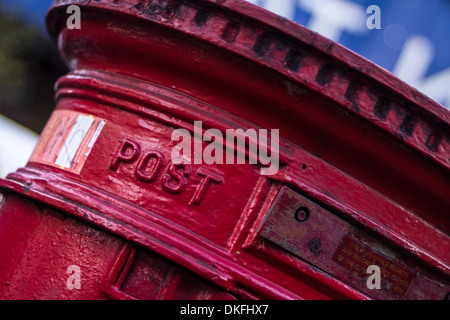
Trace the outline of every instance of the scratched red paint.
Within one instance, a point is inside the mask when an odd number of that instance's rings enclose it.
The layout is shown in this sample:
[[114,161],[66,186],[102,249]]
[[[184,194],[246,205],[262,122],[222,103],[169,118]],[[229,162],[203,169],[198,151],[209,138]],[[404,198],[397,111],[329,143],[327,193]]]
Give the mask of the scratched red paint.
[[[81,128],[89,127],[90,116],[104,124],[91,149],[81,147],[93,139],[81,140],[80,155],[88,155],[79,162],[69,157],[47,159],[40,143],[27,166],[0,181],[5,196],[0,208],[0,265],[0,298],[103,299],[212,299],[216,298],[235,299],[371,299],[370,295],[355,288],[350,267],[347,278],[338,279],[316,266],[324,256],[316,238],[308,239],[311,261],[306,261],[262,236],[262,226],[283,187],[292,188],[339,215],[357,229],[363,229],[427,268],[434,277],[448,281],[450,272],[449,212],[450,202],[450,166],[449,111],[365,59],[293,22],[286,20],[242,0],[159,1],[139,0],[62,0],[54,2],[48,13],[47,27],[72,71],[56,83],[56,109],[40,141],[59,141],[51,122],[62,115],[82,115]],[[169,156],[174,145],[170,138],[172,131],[178,128],[192,130],[194,121],[202,121],[205,129],[280,129],[280,171],[272,177],[260,176],[260,165],[175,165]],[[83,273],[82,290],[70,291],[66,287],[68,265],[80,265]],[[80,30],[66,28],[67,5],[80,5],[83,25]],[[429,288],[426,280],[415,277],[408,290],[418,281],[417,288]],[[71,130],[68,124],[62,130],[69,138]],[[424,290],[422,298],[436,297]],[[336,250],[342,238],[336,237]]]

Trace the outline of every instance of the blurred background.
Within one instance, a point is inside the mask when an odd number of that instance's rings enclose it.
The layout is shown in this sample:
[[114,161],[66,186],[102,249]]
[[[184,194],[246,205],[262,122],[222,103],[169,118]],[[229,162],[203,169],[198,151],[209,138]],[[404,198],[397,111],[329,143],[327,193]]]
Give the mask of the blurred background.
[[69,71],[62,61],[55,46],[46,33],[44,18],[52,0],[0,0],[0,177],[4,177],[9,173],[25,165],[31,154],[39,134],[42,130],[54,107],[54,93],[53,86],[57,78]]
[[[347,47],[383,67],[448,108],[450,107],[450,0],[247,0],[253,3],[301,24]],[[53,0],[0,0],[0,178],[25,165],[42,130],[54,107],[54,95],[53,86],[58,77],[68,72],[57,51],[56,47],[49,38],[45,29],[45,14]],[[373,12],[366,12],[369,5],[377,5],[381,11],[381,29],[367,29],[366,22]]]

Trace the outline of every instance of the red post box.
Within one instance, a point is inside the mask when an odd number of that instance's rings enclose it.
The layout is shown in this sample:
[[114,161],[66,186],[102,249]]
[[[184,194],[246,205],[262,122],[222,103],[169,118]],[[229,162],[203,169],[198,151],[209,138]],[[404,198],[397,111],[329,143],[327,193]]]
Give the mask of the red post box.
[[[56,83],[56,107],[27,165],[0,182],[3,198],[0,209],[0,299],[448,299],[450,267],[450,170],[449,111],[370,62],[335,43],[299,25],[240,0],[215,1],[157,0],[56,0],[47,15],[47,27],[72,71]],[[67,6],[78,5],[81,11],[81,29],[67,27]],[[263,174],[269,165],[261,150],[278,162],[277,171]],[[172,157],[182,142],[186,143],[182,160]],[[223,163],[206,160],[205,155],[234,161]],[[240,141],[235,148],[225,148],[226,142]],[[229,139],[228,132],[240,132]]]

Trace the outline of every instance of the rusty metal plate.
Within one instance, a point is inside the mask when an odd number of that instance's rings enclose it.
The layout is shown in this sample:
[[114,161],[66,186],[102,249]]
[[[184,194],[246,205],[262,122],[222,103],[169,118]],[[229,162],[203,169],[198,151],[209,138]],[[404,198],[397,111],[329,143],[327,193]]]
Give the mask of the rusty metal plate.
[[[268,214],[259,231],[261,236],[280,246],[294,255],[303,259],[317,267],[376,299],[445,299],[450,291],[450,285],[448,280],[441,278],[422,267],[417,262],[382,243],[315,203],[287,187],[283,187]],[[373,283],[373,271],[368,274],[368,267],[373,265],[380,267],[380,289],[374,288],[369,290],[368,282]]]

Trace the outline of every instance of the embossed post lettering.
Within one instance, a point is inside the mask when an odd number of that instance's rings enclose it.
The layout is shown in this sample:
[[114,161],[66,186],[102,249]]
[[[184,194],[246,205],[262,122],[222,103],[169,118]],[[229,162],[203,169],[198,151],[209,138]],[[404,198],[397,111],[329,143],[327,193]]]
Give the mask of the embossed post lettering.
[[151,151],[147,153],[140,159],[135,172],[137,178],[142,181],[149,182],[153,181],[156,177],[160,169],[164,164],[165,160],[163,155],[158,151]]
[[140,154],[140,145],[137,143],[131,140],[127,139],[123,139],[123,140],[116,153],[111,163],[110,168],[112,170],[116,172],[119,167],[121,162],[128,163],[135,161],[139,156]]
[[225,180],[221,176],[206,169],[202,168],[201,168],[197,171],[197,175],[201,176],[203,177],[195,192],[190,204],[200,205],[201,202],[209,184],[212,181],[218,184],[223,182]]
[[189,177],[192,171],[191,166],[183,162],[176,163],[172,161],[168,169],[168,173],[164,174],[161,179],[161,184],[164,189],[169,192],[174,193],[180,193],[184,188],[187,183],[186,177]]

